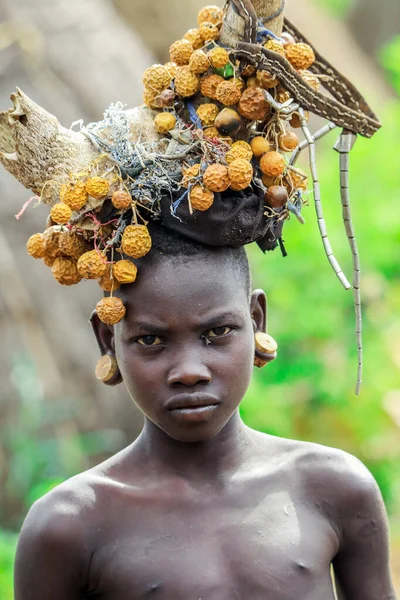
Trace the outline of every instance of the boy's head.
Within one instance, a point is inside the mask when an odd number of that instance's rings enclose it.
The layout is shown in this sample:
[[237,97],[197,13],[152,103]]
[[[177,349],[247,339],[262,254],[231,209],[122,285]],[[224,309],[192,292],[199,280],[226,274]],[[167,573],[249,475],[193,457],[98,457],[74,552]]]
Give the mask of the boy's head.
[[254,333],[265,328],[265,294],[261,291],[250,293],[250,270],[244,248],[212,248],[190,241],[153,223],[150,227],[153,244],[152,251],[138,262],[138,278],[134,284],[122,286],[117,292],[128,309],[125,318],[115,326],[107,326],[94,316],[92,323],[102,354],[108,353],[116,356],[121,374],[129,393],[145,416],[172,438],[186,442],[202,441],[213,437],[220,432],[236,411],[249,385],[254,361]]

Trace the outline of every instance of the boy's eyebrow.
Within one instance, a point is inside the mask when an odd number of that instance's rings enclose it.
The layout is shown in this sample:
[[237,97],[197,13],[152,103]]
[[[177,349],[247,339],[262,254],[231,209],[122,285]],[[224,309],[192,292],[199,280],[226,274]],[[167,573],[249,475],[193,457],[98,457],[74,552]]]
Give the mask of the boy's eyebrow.
[[231,312],[224,312],[201,323],[201,326],[207,328],[212,328],[219,325],[224,322],[229,323],[237,323],[239,315]]
[[[210,318],[203,321],[199,321],[196,325],[197,328],[211,329],[222,324],[229,323],[238,323],[238,315],[231,312],[225,312]],[[134,329],[139,334],[161,335],[168,332],[168,328],[161,325],[155,325],[155,324],[138,321],[134,321],[130,324],[130,328]]]

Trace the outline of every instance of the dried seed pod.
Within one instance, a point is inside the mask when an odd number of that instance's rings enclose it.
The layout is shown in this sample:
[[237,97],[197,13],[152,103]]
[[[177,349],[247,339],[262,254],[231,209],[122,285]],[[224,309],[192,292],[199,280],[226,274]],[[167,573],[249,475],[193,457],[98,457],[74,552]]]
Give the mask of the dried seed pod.
[[209,22],[217,25],[222,22],[223,14],[223,9],[217,6],[213,5],[209,5],[202,8],[198,14],[198,24],[200,25],[205,22]]
[[113,273],[118,282],[122,284],[129,284],[135,282],[137,275],[137,267],[132,261],[128,260],[120,260],[114,265],[113,269]]
[[175,91],[171,89],[166,89],[161,92],[156,96],[152,102],[153,108],[160,109],[169,108],[173,106],[175,99]]
[[285,51],[283,43],[279,41],[274,39],[269,39],[264,45],[265,48],[269,50],[273,51],[281,55],[281,56],[285,56]]
[[112,205],[119,210],[128,210],[131,206],[132,202],[132,198],[129,192],[122,190],[118,190],[113,193],[112,198]]
[[84,253],[79,259],[77,265],[78,271],[80,275],[83,279],[97,279],[103,276],[107,269],[106,259],[96,250],[92,250]]
[[159,92],[165,89],[170,85],[172,78],[171,74],[167,68],[163,65],[159,64],[155,64],[145,70],[142,81],[145,87],[154,91]]
[[94,198],[97,199],[105,198],[109,193],[110,189],[109,182],[105,179],[101,177],[92,177],[87,180],[86,184],[86,188],[88,195]]
[[189,186],[195,178],[199,176],[200,172],[201,165],[200,164],[196,164],[192,166],[182,170],[183,174],[182,186],[186,188],[190,187]]
[[253,66],[249,64],[241,71],[241,75],[245,76],[246,77],[250,77],[254,75],[256,71],[256,68]]
[[45,253],[45,254],[43,257],[43,261],[47,267],[53,268],[52,267],[56,259],[56,257],[52,256],[49,254]]
[[203,136],[208,139],[210,139],[219,138],[220,136],[219,132],[216,127],[212,126],[210,127],[206,127],[203,132]]
[[69,286],[74,285],[80,282],[82,278],[77,268],[77,264],[74,259],[70,258],[58,257],[60,258],[56,258],[52,266],[52,271],[53,275],[58,282],[62,285]]
[[75,184],[69,183],[62,186],[60,193],[60,200],[66,204],[74,211],[78,211],[84,207],[88,199],[88,194],[86,188],[85,182],[78,182]]
[[187,31],[187,33],[182,37],[185,39],[189,41],[192,45],[195,50],[196,50],[200,49],[203,45],[204,43],[202,37],[198,28],[194,28]]
[[223,47],[217,46],[211,50],[208,54],[209,60],[210,58],[211,63],[214,68],[224,68],[229,62],[229,55],[227,51]]
[[259,88],[248,88],[243,93],[239,103],[239,111],[243,116],[252,121],[259,121],[264,120],[270,109],[269,105],[264,96],[263,91]]
[[174,128],[176,124],[176,119],[175,115],[169,112],[162,112],[157,115],[154,120],[154,125],[157,132],[161,134],[166,134]]
[[238,159],[243,159],[247,161],[251,161],[253,156],[253,152],[250,145],[244,141],[236,141],[232,146],[228,153],[226,155],[226,162],[229,164]]
[[143,103],[148,107],[153,109],[157,108],[156,101],[157,95],[158,97],[158,92],[152,90],[147,88],[145,88],[143,94]]
[[189,63],[189,67],[192,72],[196,74],[204,74],[211,66],[210,61],[206,53],[202,50],[197,50],[191,55]]
[[65,231],[67,232],[61,232],[58,239],[58,243],[60,250],[62,254],[68,257],[73,258],[77,260],[87,251],[88,245],[85,239],[80,235],[75,232]]
[[171,45],[169,53],[170,53],[170,60],[180,66],[188,65],[190,58],[194,51],[193,45],[186,39],[182,39],[175,42]]
[[116,358],[110,355],[103,355],[97,363],[95,371],[95,375],[98,380],[106,383],[112,380],[119,370],[118,364]]
[[241,97],[241,92],[235,83],[230,81],[222,81],[218,86],[216,90],[216,99],[220,102],[226,106],[232,106],[238,103]]
[[299,73],[305,82],[316,90],[318,90],[320,86],[320,80],[313,73],[308,70],[304,69],[306,70],[300,70]]
[[258,87],[260,87],[264,89],[270,89],[275,87],[279,84],[279,80],[273,75],[266,71],[257,71],[256,78],[257,83]]
[[260,158],[262,155],[267,153],[270,149],[270,144],[266,138],[262,136],[257,136],[251,140],[250,145],[253,153],[256,158]]
[[218,106],[212,103],[207,103],[199,106],[196,111],[201,121],[203,126],[209,126],[213,125],[217,116],[220,112]]
[[265,198],[267,205],[273,208],[281,208],[285,206],[289,200],[289,196],[287,188],[283,186],[275,186],[277,185],[269,187]]
[[286,46],[285,51],[287,59],[290,63],[296,70],[300,70],[307,69],[315,62],[315,55],[312,47],[307,44],[303,43],[297,43]]
[[235,84],[242,94],[246,87],[246,84],[244,80],[240,77],[233,77],[228,80],[229,81],[235,83]]
[[53,221],[59,225],[63,225],[69,222],[72,216],[72,211],[70,207],[66,204],[60,201],[51,208],[50,215]]
[[123,303],[121,299],[117,297],[106,297],[99,301],[96,306],[96,311],[99,318],[103,323],[110,325],[116,324],[122,320],[125,316],[126,312],[126,308]]
[[283,156],[279,153],[275,151],[269,151],[261,157],[260,162],[260,167],[262,172],[266,175],[273,177],[277,177],[283,174],[286,168],[286,164]]
[[226,166],[219,164],[211,164],[206,170],[203,177],[204,184],[210,191],[219,193],[227,190],[230,184],[230,181],[228,173],[228,169]]
[[111,276],[112,270],[108,268],[107,269],[105,273],[102,277],[98,279],[98,282],[100,286],[103,290],[108,292],[110,293],[119,289],[120,288],[120,284],[112,274]]
[[31,236],[28,240],[26,245],[27,249],[29,255],[36,259],[43,258],[46,253],[45,243],[43,235],[44,234],[38,233]]
[[300,169],[290,168],[285,176],[284,183],[285,187],[289,190],[289,194],[294,189],[301,189],[306,191],[308,187],[308,176]]
[[201,211],[205,211],[209,209],[212,205],[214,201],[214,193],[208,189],[204,188],[200,185],[195,185],[191,190],[189,196],[190,202],[193,209]]
[[233,109],[225,108],[218,114],[215,120],[215,125],[220,135],[231,136],[236,135],[239,131],[242,125],[242,120],[239,114],[235,111]]
[[50,256],[54,258],[60,257],[62,253],[59,247],[59,239],[61,232],[61,228],[58,226],[51,226],[44,231],[43,235],[45,247],[46,255]]
[[289,33],[287,32],[283,32],[281,35],[281,39],[284,47],[286,48],[288,46],[292,44],[295,44],[296,42],[295,38]]
[[276,98],[278,103],[283,104],[291,99],[291,93],[286,90],[281,90],[283,91],[279,91]]
[[275,339],[263,332],[257,332],[255,335],[255,346],[258,351],[264,354],[275,354],[278,349],[278,345]]
[[189,66],[184,66],[179,69],[177,74],[175,78],[175,89],[178,95],[185,98],[190,97],[197,93],[199,89],[199,80],[198,76],[191,71]]
[[240,158],[233,161],[229,166],[228,173],[230,182],[230,186],[233,190],[237,191],[246,189],[251,183],[253,176],[253,168],[250,161]]
[[271,186],[278,185],[279,181],[281,178],[270,177],[270,176],[263,174],[262,179],[262,181],[265,187],[268,188]]
[[299,144],[299,140],[297,136],[294,132],[287,131],[287,132],[281,134],[278,139],[279,147],[282,150],[286,152],[290,152],[296,149]]
[[[298,113],[293,113],[291,120],[289,121],[291,126],[296,129],[297,128],[301,128],[301,121],[300,117]],[[309,111],[304,111],[304,115],[306,120],[307,123],[309,119]]]
[[168,62],[164,64],[164,66],[167,70],[171,77],[171,79],[175,78],[177,72],[178,66],[175,62],[171,61]]
[[257,78],[254,74],[254,76],[248,78],[247,83],[247,87],[250,88],[254,88],[259,87],[258,80],[257,82]]
[[210,22],[203,22],[200,26],[200,34],[204,42],[205,42],[218,39],[219,35],[219,29],[217,26]]
[[221,83],[225,81],[220,75],[214,74],[210,74],[212,75],[207,75],[202,78],[200,84],[200,89],[203,96],[216,100],[216,92],[217,88]]
[[146,226],[142,225],[131,225],[126,227],[123,235],[121,244],[123,252],[130,257],[138,259],[146,255],[150,251],[152,244],[151,237]]

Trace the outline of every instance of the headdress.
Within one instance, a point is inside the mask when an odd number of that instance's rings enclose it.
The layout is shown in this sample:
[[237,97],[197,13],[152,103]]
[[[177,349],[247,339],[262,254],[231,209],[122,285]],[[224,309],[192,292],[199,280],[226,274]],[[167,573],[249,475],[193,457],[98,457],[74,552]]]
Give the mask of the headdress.
[[[62,129],[54,117],[44,112],[20,91],[13,95],[14,109],[0,115],[13,123],[12,134],[21,155],[31,168],[22,171],[17,153],[0,154],[1,163],[51,208],[46,230],[28,239],[27,250],[34,258],[42,258],[62,285],[74,285],[82,279],[95,279],[111,295],[99,301],[96,312],[105,323],[116,324],[126,313],[122,300],[112,294],[121,284],[134,283],[138,272],[134,260],[145,256],[152,248],[147,223],[157,219],[167,228],[210,246],[241,246],[256,241],[264,252],[278,247],[287,255],[281,233],[286,220],[291,217],[304,224],[303,207],[308,204],[309,176],[295,165],[301,151],[308,149],[317,220],[327,258],[345,289],[354,288],[357,321],[357,340],[359,351],[358,391],[361,380],[361,322],[358,253],[351,219],[348,192],[348,156],[358,134],[370,138],[381,125],[358,91],[328,63],[282,14],[286,0],[228,0],[224,9],[208,5],[198,14],[198,25],[170,46],[170,63],[150,66],[143,75],[144,106],[128,111],[118,101],[105,112],[103,121],[80,126],[80,132]],[[315,153],[315,142],[337,126],[343,129],[335,148],[340,153],[341,191],[344,220],[354,262],[353,286],[349,283],[332,252],[324,222]],[[32,142],[32,130],[51,158],[45,165],[38,165],[38,155],[26,150]],[[308,122],[310,111],[328,122],[314,134],[310,132]],[[260,6],[269,7],[269,14],[256,14]]]

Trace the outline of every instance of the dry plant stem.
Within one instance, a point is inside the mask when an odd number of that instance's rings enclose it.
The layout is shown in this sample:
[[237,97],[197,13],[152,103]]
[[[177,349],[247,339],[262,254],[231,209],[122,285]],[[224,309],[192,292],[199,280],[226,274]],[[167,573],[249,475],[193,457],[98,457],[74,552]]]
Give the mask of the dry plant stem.
[[[268,18],[277,12],[282,5],[282,0],[228,0],[226,3],[226,11],[223,25],[221,31],[220,41],[233,49],[238,43],[246,39],[246,34],[250,36],[255,13],[260,18]],[[280,37],[283,27],[284,16],[283,12],[279,16],[266,24],[267,28],[276,35]]]
[[352,288],[335,257],[330,243],[328,237],[326,225],[323,214],[318,173],[316,163],[315,141],[308,128],[304,110],[300,107],[299,112],[300,118],[304,135],[308,143],[310,168],[313,181],[313,191],[319,229],[327,257],[340,282],[346,290]]
[[347,131],[343,131],[333,149],[340,153],[340,181],[341,199],[343,210],[343,218],[347,236],[352,253],[353,261],[353,284],[354,302],[356,317],[356,334],[358,354],[358,369],[356,391],[356,395],[359,395],[362,382],[363,356],[362,343],[362,315],[360,285],[360,263],[358,250],[351,214],[349,194],[349,154],[356,141],[357,136]]

